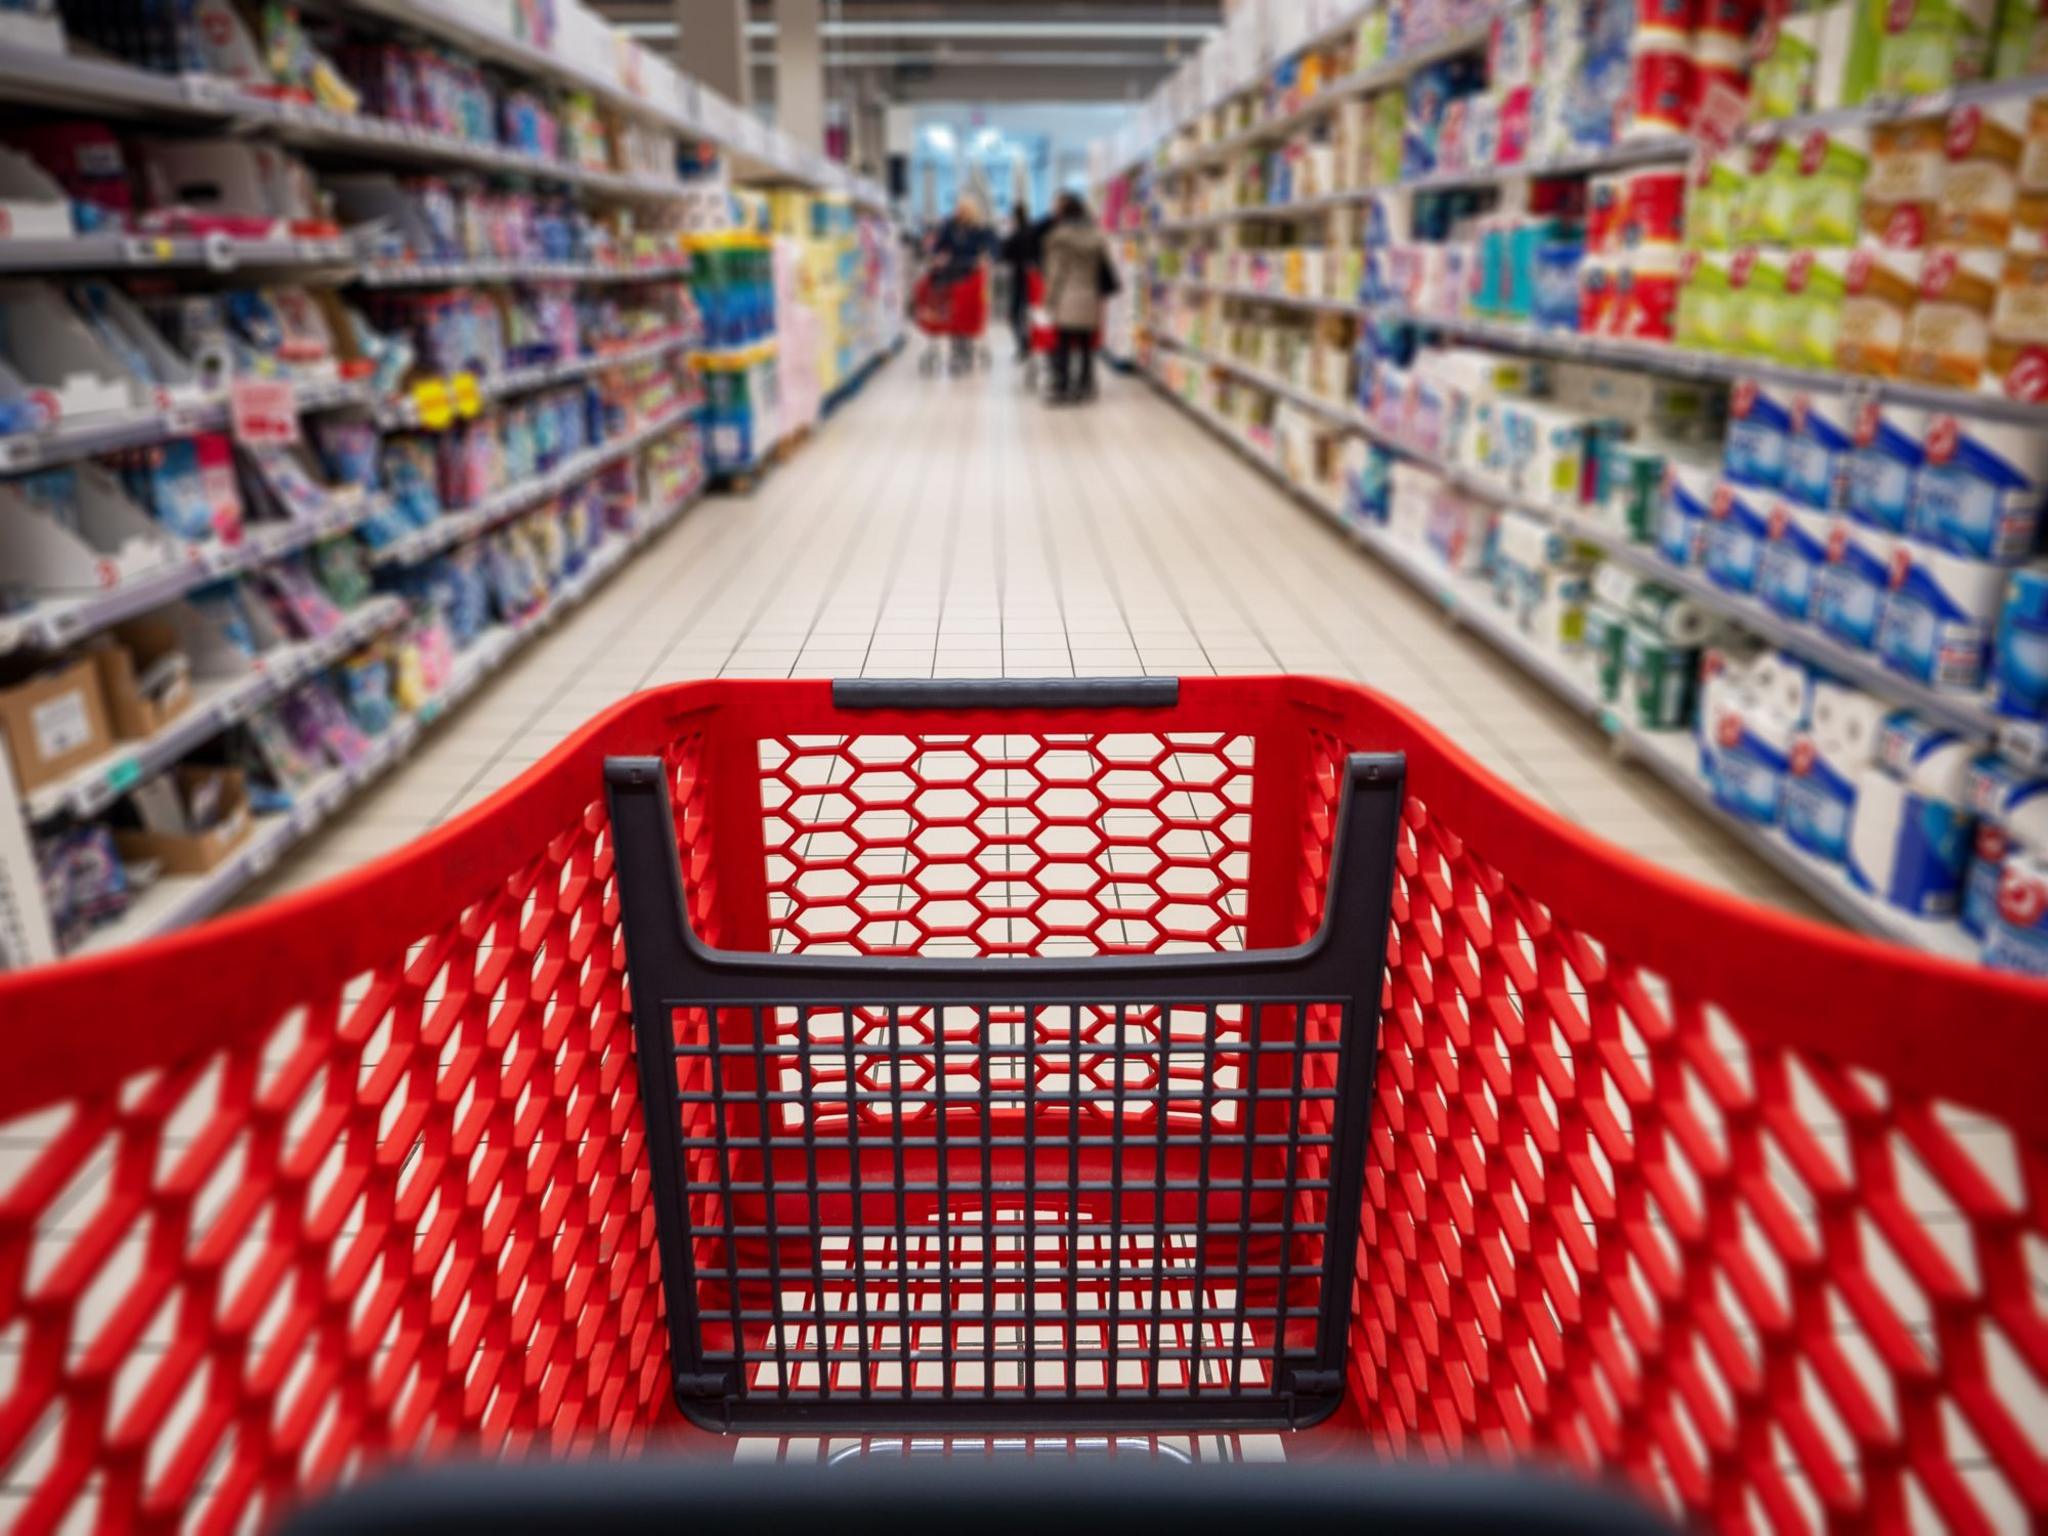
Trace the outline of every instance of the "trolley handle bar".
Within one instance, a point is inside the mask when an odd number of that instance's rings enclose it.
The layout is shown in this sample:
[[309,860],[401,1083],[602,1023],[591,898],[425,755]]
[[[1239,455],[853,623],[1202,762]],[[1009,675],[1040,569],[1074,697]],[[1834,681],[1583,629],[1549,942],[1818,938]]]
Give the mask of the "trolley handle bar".
[[1165,709],[1178,705],[1181,685],[1178,677],[1108,677],[1098,678],[934,679],[838,679],[832,684],[834,706],[846,709]]

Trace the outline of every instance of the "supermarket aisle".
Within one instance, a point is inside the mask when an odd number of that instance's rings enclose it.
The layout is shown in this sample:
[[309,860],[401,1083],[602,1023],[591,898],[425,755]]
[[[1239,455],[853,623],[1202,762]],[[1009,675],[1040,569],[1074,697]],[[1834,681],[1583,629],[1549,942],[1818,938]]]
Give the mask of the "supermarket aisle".
[[254,899],[330,876],[398,845],[506,783],[604,705],[645,686],[700,676],[989,676],[1302,671],[1359,678],[1415,707],[1508,779],[1581,825],[1673,868],[1743,894],[1810,913],[1804,898],[1644,773],[1612,762],[1601,739],[1479,643],[1454,632],[1410,586],[1283,496],[1268,480],[1139,381],[1112,376],[1096,409],[1052,413],[1035,404],[1007,364],[978,381],[925,380],[904,356],[749,497],[706,501],[584,608],[443,724],[388,783],[282,867]]

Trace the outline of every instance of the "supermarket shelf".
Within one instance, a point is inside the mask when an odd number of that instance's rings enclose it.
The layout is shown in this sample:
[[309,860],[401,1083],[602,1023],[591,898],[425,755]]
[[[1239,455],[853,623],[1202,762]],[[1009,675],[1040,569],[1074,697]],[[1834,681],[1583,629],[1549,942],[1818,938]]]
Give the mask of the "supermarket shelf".
[[[616,351],[513,370],[477,379],[479,398],[489,401],[503,400],[558,384],[575,381],[616,368],[624,368],[665,358],[690,345],[690,337],[674,333]],[[421,408],[416,399],[409,397],[378,408],[377,425],[386,430],[412,430],[421,427]]]
[[0,655],[22,648],[58,649],[96,632],[174,601],[200,587],[276,561],[310,545],[351,531],[378,509],[379,501],[368,499],[338,508],[321,518],[249,526],[239,543],[190,547],[190,555],[108,589],[76,597],[47,599],[27,610],[0,621]]
[[1189,412],[1289,492],[1369,550],[1443,608],[1447,619],[1481,638],[1613,738],[1622,754],[1665,780],[1733,836],[1846,923],[1858,930],[1953,960],[1975,963],[1975,945],[1955,923],[1916,919],[1858,890],[1839,869],[1803,853],[1774,830],[1745,821],[1718,806],[1694,767],[1697,747],[1688,732],[1646,731],[1628,724],[1602,699],[1587,668],[1527,635],[1496,605],[1483,581],[1451,572],[1425,552],[1406,545],[1381,528],[1353,521],[1335,502],[1283,478],[1277,466],[1248,444],[1220,417],[1159,386],[1159,392]]
[[1648,164],[1684,161],[1693,151],[1693,142],[1685,137],[1669,136],[1548,159],[1442,171],[1400,180],[1384,186],[1350,189],[1310,198],[1256,204],[1156,223],[1145,232],[1186,233],[1221,227],[1236,222],[1303,218],[1360,204],[1383,192],[1425,192],[1499,185],[1506,182],[1584,175]]
[[0,44],[0,98],[9,104],[118,115],[219,118],[230,114],[215,82],[157,74],[117,62],[97,60],[19,43]]
[[[66,419],[45,431],[0,435],[0,473],[17,474],[93,455],[226,429],[230,418],[227,399],[216,396],[192,403],[126,412],[106,412]],[[337,380],[298,385],[296,399],[300,414],[331,409],[369,406],[373,399],[368,381]]]
[[1270,291],[1247,286],[1216,283],[1204,279],[1183,277],[1161,280],[1168,286],[1215,294],[1231,299],[1267,303],[1282,307],[1366,317],[1368,308],[1359,301]]
[[1629,731],[1626,742],[1629,757],[1649,769],[1838,918],[1861,931],[1962,963],[1978,963],[1978,945],[1955,921],[1919,919],[1877,899],[1858,888],[1841,868],[1806,854],[1774,828],[1758,826],[1719,806],[1697,768],[1698,748],[1689,733]]
[[1926,95],[1880,97],[1859,105],[1775,119],[1763,119],[1747,124],[1743,135],[1752,142],[1801,137],[1812,131],[1859,127],[1909,118],[1943,115],[1957,107],[2036,97],[2048,89],[2048,74],[2036,73],[2004,79],[1972,82]]
[[1770,380],[1797,388],[1856,394],[1977,419],[2007,421],[2038,427],[2048,426],[2048,402],[2017,401],[1986,393],[1790,366],[1770,361],[1562,331],[1539,330],[1531,326],[1469,317],[1444,317],[1392,306],[1372,306],[1370,311],[1379,318],[1482,341],[1520,352],[1641,368],[1680,377],[1734,381],[1741,378]]
[[442,515],[431,523],[389,545],[370,552],[369,561],[378,568],[414,564],[461,542],[546,500],[695,417],[699,407],[694,403],[656,418],[604,444],[576,453],[547,473],[507,488],[478,507]]
[[104,951],[187,926],[216,913],[276,865],[280,858],[411,753],[424,731],[477,689],[518,650],[587,597],[648,541],[680,519],[701,496],[701,488],[692,488],[635,531],[603,545],[584,571],[564,584],[541,612],[518,626],[495,625],[457,657],[447,684],[413,714],[400,717],[377,739],[362,763],[329,771],[302,793],[289,811],[257,818],[246,842],[219,866],[203,875],[167,877],[150,888],[116,922],[97,930],[73,953],[81,955]]
[[1428,64],[1486,47],[1491,28],[1484,25],[1462,30],[1396,58],[1382,62],[1332,82],[1308,102],[1290,112],[1270,118],[1160,167],[1162,174],[1178,174],[1208,167],[1247,147],[1284,137],[1299,127],[1322,116],[1345,101],[1401,81]]
[[1255,368],[1161,337],[1158,344],[1233,374],[1369,438],[1394,453],[1435,472],[1467,492],[1546,521],[1662,584],[1684,592],[1710,609],[1835,674],[1964,735],[1988,741],[2013,761],[2028,768],[2048,767],[2048,735],[2037,726],[2000,716],[1985,698],[1943,693],[1897,674],[1872,655],[1844,646],[1812,627],[1785,618],[1754,599],[1727,591],[1696,573],[1669,564],[1653,549],[1630,541],[1608,526],[1540,502],[1528,501],[1448,460],[1420,451],[1382,429],[1361,411],[1332,403]]
[[146,741],[126,743],[57,781],[30,792],[23,798],[30,818],[38,823],[62,814],[90,816],[190,752],[194,747],[288,691],[294,684],[327,667],[406,617],[405,604],[395,596],[374,597],[349,613],[332,634],[285,647],[233,681],[199,684],[192,704],[170,724]]
[[464,286],[484,283],[507,282],[652,280],[682,274],[681,264],[626,270],[610,263],[587,261],[507,260],[450,262],[366,262],[355,278],[361,285],[374,288]]
[[851,370],[848,374],[822,401],[820,407],[820,420],[829,417],[857,394],[880,368],[897,355],[905,344],[905,337],[900,334],[888,342],[879,347]]
[[354,242],[346,237],[240,240],[221,235],[193,235],[80,234],[62,239],[0,239],[0,272],[113,271],[153,271],[196,270],[220,273],[240,270],[348,266],[358,260]]

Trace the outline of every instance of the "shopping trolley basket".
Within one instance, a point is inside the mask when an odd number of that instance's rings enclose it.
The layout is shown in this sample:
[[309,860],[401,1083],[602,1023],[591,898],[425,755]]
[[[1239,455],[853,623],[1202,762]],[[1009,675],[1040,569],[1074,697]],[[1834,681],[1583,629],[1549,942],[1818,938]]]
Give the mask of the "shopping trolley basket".
[[[1308,679],[1223,678],[1140,694],[930,685],[875,697],[811,682],[683,684],[622,702],[485,805],[347,878],[146,946],[0,980],[0,1482],[14,1526],[231,1527],[394,1457],[734,1443],[703,1425],[788,1430],[807,1400],[826,1424],[1068,1428],[1209,1437],[1226,1414],[1298,1459],[1354,1449],[1536,1455],[1626,1476],[1675,1507],[1726,1527],[2008,1527],[2048,1517],[2042,1444],[2048,1125],[2038,1062],[2048,989],[1881,946],[1710,893],[1594,841],[1496,781],[1405,710],[1360,688]],[[1344,932],[1360,807],[1393,799],[1351,767],[1404,760],[1372,1073],[1367,997],[1317,966],[1369,968],[1379,935]],[[615,767],[621,830],[606,815],[606,762],[658,759],[676,853],[654,858],[664,797]],[[1346,1313],[1339,1385],[1324,1378],[1333,1321]],[[1343,1144],[1364,1138],[1354,1210]]]
[[912,320],[928,340],[920,359],[920,371],[934,373],[943,365],[955,373],[966,372],[985,356],[982,341],[986,329],[989,305],[989,274],[986,267],[979,267],[965,276],[951,276],[929,269],[917,279],[912,292]]

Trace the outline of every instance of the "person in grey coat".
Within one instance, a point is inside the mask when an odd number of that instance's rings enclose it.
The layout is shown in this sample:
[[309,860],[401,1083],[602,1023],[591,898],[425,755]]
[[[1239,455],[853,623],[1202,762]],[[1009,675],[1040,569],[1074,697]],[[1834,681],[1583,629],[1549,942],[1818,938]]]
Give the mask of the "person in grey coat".
[[1094,395],[1094,354],[1107,294],[1115,290],[1108,243],[1080,196],[1066,192],[1059,200],[1053,226],[1045,239],[1044,264],[1047,308],[1057,335],[1050,400],[1056,404],[1077,403]]

